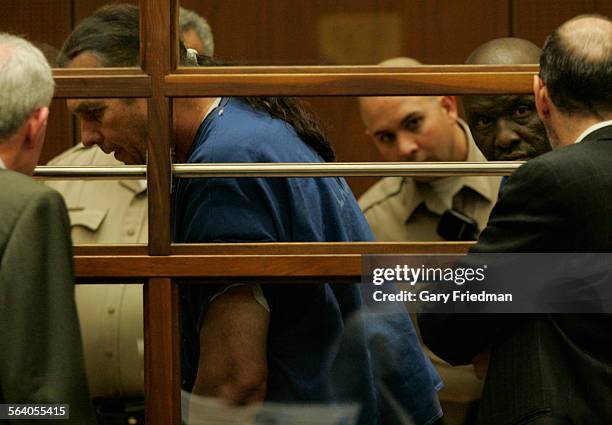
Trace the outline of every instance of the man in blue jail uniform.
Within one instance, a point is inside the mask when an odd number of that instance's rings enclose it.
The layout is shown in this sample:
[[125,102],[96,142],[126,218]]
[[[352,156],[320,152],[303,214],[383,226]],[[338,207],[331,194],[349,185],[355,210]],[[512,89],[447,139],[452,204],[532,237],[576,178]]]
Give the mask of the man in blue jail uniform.
[[[360,325],[347,336],[344,325],[353,315],[363,311],[367,303],[357,285],[333,285],[325,283],[314,285],[253,284],[237,281],[228,285],[212,286],[185,285],[181,288],[183,388],[200,395],[220,397],[238,405],[265,400],[288,402],[334,403],[340,401],[358,401],[362,408],[360,424],[387,424],[392,414],[375,383],[373,356],[367,343],[371,326]],[[274,242],[371,241],[373,236],[349,188],[342,178],[208,178],[176,180],[173,189],[173,237],[176,242]],[[247,162],[323,162],[334,160],[333,151],[314,120],[294,99],[268,98],[190,98],[174,100],[175,127],[173,131],[176,162],[200,163]],[[61,67],[137,66],[139,59],[138,8],[128,5],[113,5],[102,8],[78,25],[62,47]],[[82,140],[85,145],[96,145],[127,164],[145,163],[147,134],[146,107],[144,100],[81,99],[69,101],[69,107],[81,118]],[[416,335],[407,314],[395,318],[402,321],[403,339],[394,335],[390,349],[415,355],[397,364],[392,389],[414,386],[420,398],[399,400],[408,415],[418,424],[430,424],[440,416],[436,393],[440,381],[417,345]],[[346,338],[361,341],[357,358],[361,387],[351,399],[344,397],[331,373]],[[197,65],[197,58],[181,49],[182,64]]]
[[[143,319],[143,295],[142,284],[100,284],[77,285],[76,299],[82,333],[86,367],[91,394],[96,404],[96,412],[103,423],[107,417],[126,416],[126,420],[137,415],[144,417],[144,355],[141,345],[144,338]],[[68,207],[73,244],[147,244],[148,235],[147,180],[49,180],[46,184],[61,193]],[[214,52],[214,38],[208,22],[193,11],[180,7],[179,12],[179,24],[186,47],[195,48],[201,55],[212,56]],[[47,165],[60,166],[111,166],[124,165],[111,154],[106,154],[96,146],[86,146],[79,143],[49,161]]]

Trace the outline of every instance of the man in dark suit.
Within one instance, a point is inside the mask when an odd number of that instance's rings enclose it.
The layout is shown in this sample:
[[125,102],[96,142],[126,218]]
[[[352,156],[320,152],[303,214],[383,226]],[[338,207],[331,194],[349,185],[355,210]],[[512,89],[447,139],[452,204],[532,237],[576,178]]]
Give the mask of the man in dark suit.
[[[503,196],[494,209],[488,224],[472,252],[479,253],[598,253],[612,253],[612,24],[608,18],[590,15],[575,18],[565,23],[548,37],[540,59],[540,75],[534,77],[534,91],[537,110],[546,128],[553,151],[533,159],[521,167],[510,177]],[[479,424],[493,425],[516,424],[612,424],[612,349],[609,343],[612,317],[604,314],[471,315],[430,314],[419,316],[424,342],[438,355],[453,364],[467,364],[491,346],[490,362],[479,413]]]
[[[76,424],[94,424],[85,375],[80,334],[74,298],[70,228],[64,203],[59,193],[30,179],[41,152],[54,84],[50,68],[41,52],[28,42],[18,37],[0,33],[0,309],[0,403],[17,404],[69,404],[69,419],[50,420],[49,423]],[[13,423],[13,421],[0,418],[0,423]],[[52,413],[62,413],[59,408]]]

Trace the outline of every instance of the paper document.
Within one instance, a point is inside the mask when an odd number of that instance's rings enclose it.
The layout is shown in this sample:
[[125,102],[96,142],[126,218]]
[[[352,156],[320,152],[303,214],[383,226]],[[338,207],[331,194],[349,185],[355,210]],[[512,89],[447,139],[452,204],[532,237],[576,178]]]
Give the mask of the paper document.
[[357,403],[328,405],[316,404],[296,404],[268,402],[246,406],[232,406],[219,399],[193,395],[185,391],[181,391],[182,419],[184,424],[193,425],[284,425],[288,424],[295,425],[353,425],[357,423],[360,407]]

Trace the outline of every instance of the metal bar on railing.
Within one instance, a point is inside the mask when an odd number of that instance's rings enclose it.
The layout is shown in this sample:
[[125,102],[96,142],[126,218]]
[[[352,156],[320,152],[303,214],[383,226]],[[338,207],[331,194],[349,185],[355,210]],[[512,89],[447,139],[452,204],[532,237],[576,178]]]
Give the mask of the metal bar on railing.
[[[525,162],[519,161],[500,161],[498,162],[433,162],[411,163],[288,163],[248,163],[190,164],[174,164],[172,168],[174,177],[187,178],[230,177],[320,177],[343,176],[359,177],[374,176],[427,176],[438,177],[480,175],[510,175]],[[34,176],[43,179],[70,179],[74,178],[98,180],[119,179],[146,179],[146,167],[142,165],[131,166],[102,167],[96,166],[42,166],[36,167]]]
[[46,180],[62,180],[73,179],[96,180],[129,179],[146,179],[146,165],[136,165],[134,166],[37,166],[34,172],[34,177]]
[[449,162],[394,163],[384,162],[386,163],[286,163],[228,164],[177,164],[173,166],[174,176],[192,178],[199,177],[320,177],[343,176],[359,177],[372,176],[433,176],[437,177],[467,175],[503,175],[510,174],[523,163],[515,162],[487,162],[483,163]]

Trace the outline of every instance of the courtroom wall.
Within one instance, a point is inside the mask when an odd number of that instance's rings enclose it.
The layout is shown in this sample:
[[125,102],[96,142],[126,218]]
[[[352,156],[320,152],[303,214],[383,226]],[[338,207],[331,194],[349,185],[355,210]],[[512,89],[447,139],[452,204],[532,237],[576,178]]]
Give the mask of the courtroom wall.
[[[565,20],[578,14],[596,12],[612,15],[612,2],[601,0],[567,0],[563,1],[521,0],[341,0],[334,1],[300,0],[259,0],[255,2],[242,0],[183,0],[182,5],[194,10],[207,18],[215,34],[216,56],[249,65],[349,65],[372,64],[393,56],[412,56],[426,64],[445,64],[462,63],[470,51],[487,40],[507,36],[524,37],[541,46],[549,32]],[[58,48],[75,24],[105,2],[100,0],[4,0],[0,23],[0,30],[25,35],[49,51]],[[354,97],[305,99],[323,122],[340,161],[377,161],[381,158],[365,137]],[[41,158],[41,165],[71,145],[78,137],[62,100],[54,101],[46,145]],[[370,178],[348,179],[356,194],[361,193],[376,180]]]

